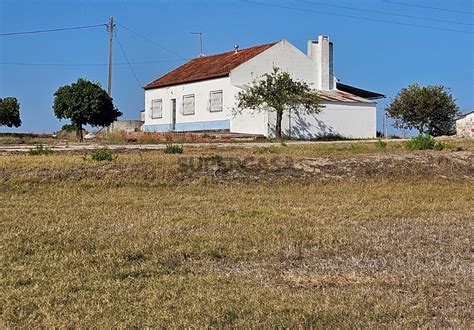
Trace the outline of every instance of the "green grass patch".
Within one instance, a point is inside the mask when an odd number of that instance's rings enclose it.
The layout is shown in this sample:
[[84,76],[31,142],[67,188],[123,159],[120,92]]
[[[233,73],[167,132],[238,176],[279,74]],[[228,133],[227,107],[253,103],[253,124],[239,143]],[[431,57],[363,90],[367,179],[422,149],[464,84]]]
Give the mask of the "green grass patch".
[[387,142],[385,142],[380,139],[379,138],[375,144],[377,149],[384,150],[387,148]]
[[182,145],[174,144],[166,144],[164,151],[164,153],[169,154],[182,154],[184,150]]
[[35,147],[28,150],[28,155],[32,156],[45,155],[49,155],[53,153],[53,151],[49,148],[46,146],[42,144],[39,144],[35,146]]
[[94,152],[91,155],[91,159],[95,161],[111,161],[117,158],[119,156],[115,154],[108,150],[99,150]]

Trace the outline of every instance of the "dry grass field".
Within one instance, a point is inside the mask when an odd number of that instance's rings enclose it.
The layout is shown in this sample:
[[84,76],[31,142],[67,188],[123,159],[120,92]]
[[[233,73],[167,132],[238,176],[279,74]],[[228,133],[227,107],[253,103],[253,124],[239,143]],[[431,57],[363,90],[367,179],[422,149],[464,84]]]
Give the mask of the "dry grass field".
[[120,153],[114,161],[97,162],[79,153],[57,153],[48,156],[0,155],[0,223],[1,227],[0,326],[5,327],[208,327],[290,327],[303,326],[326,327],[472,327],[472,244],[474,164],[472,160],[473,142],[455,142],[452,151],[407,152],[394,142],[382,150],[371,144],[350,142],[341,144],[275,146],[263,148],[185,148],[182,155],[165,154],[161,151]]

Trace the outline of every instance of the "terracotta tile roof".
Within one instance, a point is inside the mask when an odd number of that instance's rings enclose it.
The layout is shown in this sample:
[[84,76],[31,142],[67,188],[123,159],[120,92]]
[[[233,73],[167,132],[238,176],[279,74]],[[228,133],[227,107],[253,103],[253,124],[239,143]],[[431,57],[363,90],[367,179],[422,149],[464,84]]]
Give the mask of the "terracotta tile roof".
[[193,59],[159,78],[146,85],[144,88],[145,90],[181,84],[228,76],[231,70],[244,63],[271,47],[276,44],[276,42],[239,50],[238,52],[232,51],[214,55],[205,56]]

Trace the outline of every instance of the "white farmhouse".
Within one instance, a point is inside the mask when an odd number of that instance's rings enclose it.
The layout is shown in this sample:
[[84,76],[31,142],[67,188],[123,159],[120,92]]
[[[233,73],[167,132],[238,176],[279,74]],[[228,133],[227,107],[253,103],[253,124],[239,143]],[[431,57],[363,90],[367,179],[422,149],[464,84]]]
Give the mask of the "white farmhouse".
[[309,139],[324,135],[338,135],[357,138],[372,138],[376,136],[376,104],[374,100],[384,95],[378,94],[339,83],[333,74],[333,45],[327,36],[320,36],[317,41],[309,41],[306,55],[286,40],[235,51],[195,58],[145,86],[145,97],[144,130],[153,132],[222,130],[231,132],[263,135],[267,137],[273,137],[276,117],[274,113],[247,111],[235,114],[236,95],[265,73],[270,73],[275,66],[290,73],[293,78],[305,81],[320,93],[324,107],[322,112],[316,115],[298,115],[292,112],[284,114],[282,126],[283,134],[294,138]]

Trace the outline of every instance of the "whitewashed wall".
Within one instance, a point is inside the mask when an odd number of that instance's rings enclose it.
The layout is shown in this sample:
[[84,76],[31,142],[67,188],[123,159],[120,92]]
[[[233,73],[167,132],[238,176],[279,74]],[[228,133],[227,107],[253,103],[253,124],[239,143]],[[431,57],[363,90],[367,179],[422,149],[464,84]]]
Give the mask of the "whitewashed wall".
[[[241,90],[247,86],[251,85],[252,82],[260,78],[266,73],[272,72],[274,66],[290,73],[293,78],[303,80],[311,84],[315,83],[316,75],[316,69],[314,63],[304,54],[292,45],[287,40],[283,40],[270,48],[246,62],[231,71],[230,78],[233,85],[240,87],[235,90],[235,96]],[[252,134],[269,135],[269,116],[265,113],[257,113],[253,111],[245,111],[233,117],[231,121],[231,131],[235,132]]]
[[[330,102],[322,104],[325,106],[321,112],[317,114],[307,114],[285,113],[282,122],[282,132],[285,136],[289,136],[300,139],[313,139],[319,136],[330,135],[339,135],[350,138],[376,138],[376,103],[342,103]],[[275,123],[276,119],[275,115],[271,115],[269,121],[269,136],[274,137]]]
[[474,113],[471,113],[466,116],[456,120],[456,132],[457,136],[462,137],[474,137]]
[[[169,131],[171,128],[172,118],[171,99],[176,99],[177,110],[176,113],[176,127],[178,131],[183,130],[219,129],[230,129],[231,110],[234,106],[234,92],[236,88],[230,84],[230,77],[221,78],[155,89],[145,91],[145,118],[144,131]],[[217,90],[223,90],[223,111],[219,112],[209,112],[209,92]],[[183,115],[183,95],[195,94],[195,111],[194,115]],[[153,119],[151,115],[151,104],[153,99],[162,99],[162,118]]]
[[293,78],[303,80],[310,84],[315,84],[317,74],[315,64],[303,53],[298,49],[292,45],[287,40],[283,40],[246,62],[231,71],[230,77],[232,85],[240,86],[249,85],[251,82],[267,73],[271,73],[274,67],[278,67],[285,71],[289,72]]

